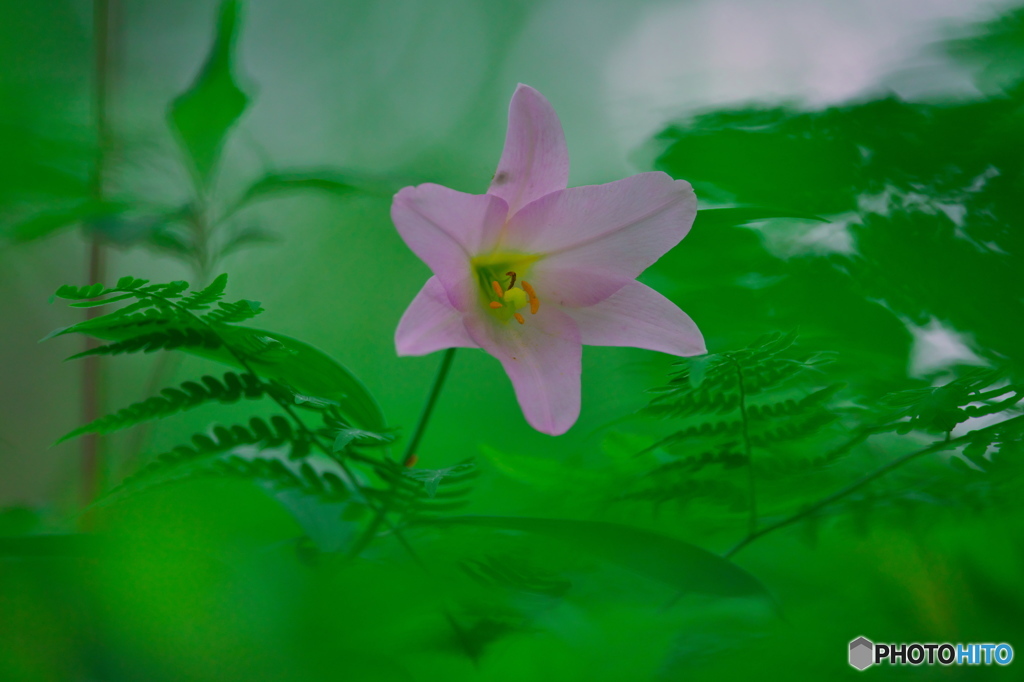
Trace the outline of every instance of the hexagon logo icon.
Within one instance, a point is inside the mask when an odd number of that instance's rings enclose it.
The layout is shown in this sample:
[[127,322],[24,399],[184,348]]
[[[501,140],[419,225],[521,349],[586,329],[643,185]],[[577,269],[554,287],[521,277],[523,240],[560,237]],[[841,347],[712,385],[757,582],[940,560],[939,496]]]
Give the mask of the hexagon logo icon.
[[862,671],[873,664],[873,650],[874,646],[871,641],[862,636],[850,642],[849,647],[849,664],[858,670]]

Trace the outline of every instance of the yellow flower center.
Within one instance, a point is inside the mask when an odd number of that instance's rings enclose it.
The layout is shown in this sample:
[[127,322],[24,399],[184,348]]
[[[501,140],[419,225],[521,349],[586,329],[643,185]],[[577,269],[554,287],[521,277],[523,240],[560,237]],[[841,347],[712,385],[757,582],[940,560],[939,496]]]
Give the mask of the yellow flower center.
[[506,323],[513,318],[520,324],[525,324],[525,318],[519,311],[528,307],[531,314],[536,314],[541,304],[535,291],[528,281],[518,279],[519,274],[527,274],[533,263],[541,257],[535,255],[499,252],[473,258],[471,262],[478,281],[481,303],[497,319]]

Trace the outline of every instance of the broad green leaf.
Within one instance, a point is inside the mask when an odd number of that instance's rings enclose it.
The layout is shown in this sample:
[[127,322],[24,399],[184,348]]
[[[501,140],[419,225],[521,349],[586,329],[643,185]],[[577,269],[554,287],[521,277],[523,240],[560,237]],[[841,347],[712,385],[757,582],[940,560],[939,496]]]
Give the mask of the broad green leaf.
[[608,522],[518,517],[476,516],[459,516],[431,521],[431,525],[462,525],[528,532],[549,537],[559,542],[671,586],[683,592],[728,597],[757,597],[770,599],[769,594],[756,578],[735,564],[701,548],[673,538],[637,528]]
[[200,73],[190,88],[172,102],[169,111],[169,121],[187,155],[190,159],[201,183],[207,184],[217,164],[227,134],[247,108],[249,97],[236,83],[232,71],[234,45],[236,41],[239,3],[235,0],[225,0],[221,5],[215,42]]

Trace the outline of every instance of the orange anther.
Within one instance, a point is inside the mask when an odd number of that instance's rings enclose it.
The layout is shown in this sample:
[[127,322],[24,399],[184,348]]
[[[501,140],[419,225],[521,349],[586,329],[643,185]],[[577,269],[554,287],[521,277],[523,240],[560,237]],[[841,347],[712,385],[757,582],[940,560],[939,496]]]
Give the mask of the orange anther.
[[501,303],[497,301],[493,301],[488,305],[493,309],[498,309],[503,307]]
[[523,316],[519,313],[518,312],[514,314],[515,319],[521,324],[525,324],[525,320]]
[[531,314],[535,314],[539,311],[540,302],[538,298],[532,297],[529,301]]
[[497,296],[502,297],[504,293],[500,285],[497,281],[492,281],[492,286]]
[[523,288],[530,298],[536,298],[536,293],[532,286],[525,280],[521,282],[522,289]]

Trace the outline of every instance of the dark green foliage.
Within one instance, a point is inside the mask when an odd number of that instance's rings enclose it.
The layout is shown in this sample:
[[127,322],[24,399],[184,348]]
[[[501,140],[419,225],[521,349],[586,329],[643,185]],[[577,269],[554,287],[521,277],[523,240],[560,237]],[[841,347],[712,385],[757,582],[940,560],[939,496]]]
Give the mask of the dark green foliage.
[[938,387],[910,389],[890,394],[882,398],[881,405],[893,409],[893,419],[903,419],[896,426],[898,433],[907,433],[915,429],[937,432],[948,432],[969,419],[997,413],[1012,409],[1024,398],[1024,387],[1010,382],[1010,378],[1004,369],[984,369],[976,368],[968,371],[960,377]]
[[[1020,370],[1022,359],[1018,339],[1024,324],[1024,287],[1020,275],[1024,253],[1020,195],[1024,173],[1020,113],[1024,98],[1018,67],[996,58],[991,67],[1015,73],[1016,84],[994,98],[947,103],[917,103],[888,99],[803,112],[784,106],[713,112],[665,129],[658,138],[665,146],[655,165],[674,176],[690,180],[703,200],[744,206],[765,204],[833,218],[838,224],[833,230],[812,228],[795,221],[778,220],[755,232],[712,221],[714,210],[700,213],[691,236],[657,271],[668,277],[683,272],[697,285],[680,282],[679,297],[695,288],[688,311],[714,320],[738,309],[761,316],[764,325],[799,324],[804,338],[839,352],[851,375],[880,380],[874,391],[902,374],[907,337],[896,315],[923,326],[936,318],[955,330],[970,331],[978,347],[1006,358]],[[1019,11],[983,40],[1006,41],[1019,33]],[[702,297],[714,299],[717,310],[702,311]],[[977,46],[969,40],[954,50],[973,51]],[[885,300],[888,312],[879,311],[876,302]],[[833,245],[818,250],[816,238]],[[742,324],[754,323],[746,313]]]

